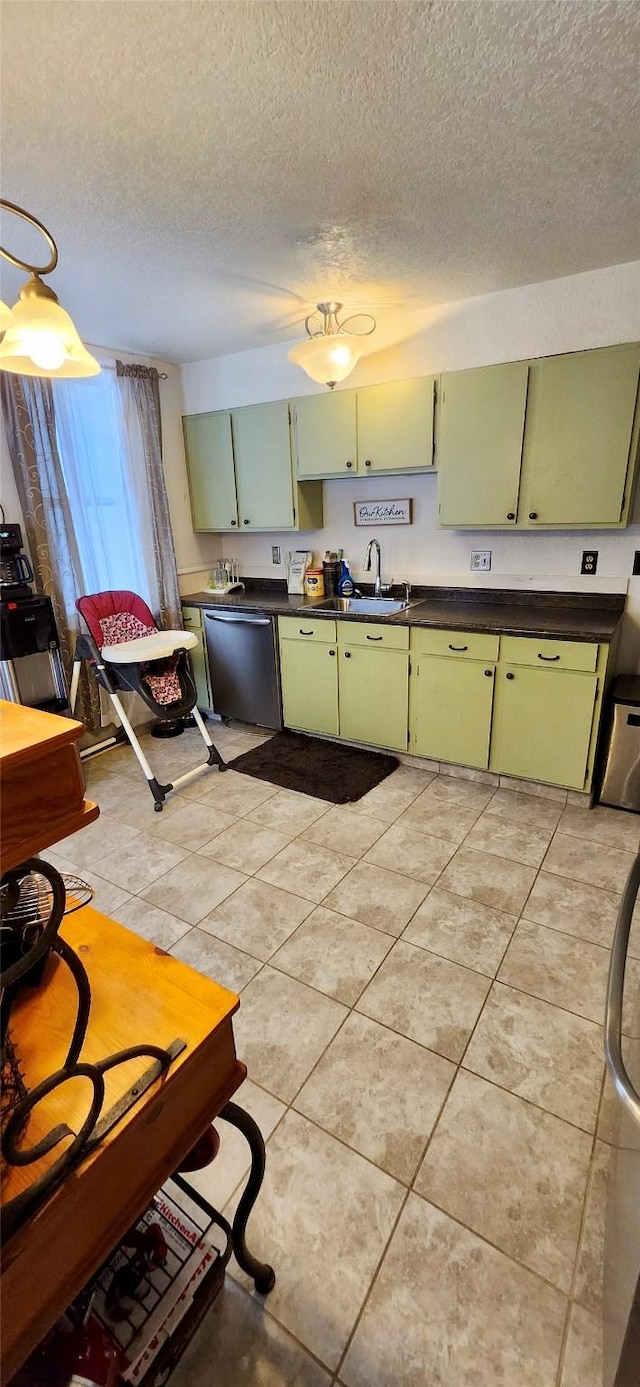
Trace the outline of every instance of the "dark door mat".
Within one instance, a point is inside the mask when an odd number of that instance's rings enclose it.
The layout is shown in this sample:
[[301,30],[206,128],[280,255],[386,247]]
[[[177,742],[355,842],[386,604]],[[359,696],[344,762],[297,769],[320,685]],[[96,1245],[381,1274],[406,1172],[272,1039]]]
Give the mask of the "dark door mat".
[[287,789],[298,791],[338,805],[357,801],[394,771],[399,763],[396,757],[353,747],[307,735],[283,731],[261,745],[239,756],[229,763],[234,770]]

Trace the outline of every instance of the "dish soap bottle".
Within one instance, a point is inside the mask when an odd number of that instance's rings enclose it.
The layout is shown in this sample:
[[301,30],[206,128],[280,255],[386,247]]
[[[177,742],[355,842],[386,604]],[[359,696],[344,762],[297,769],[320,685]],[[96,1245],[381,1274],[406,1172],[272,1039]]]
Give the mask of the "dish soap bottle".
[[354,584],[349,571],[347,563],[343,560],[341,566],[341,571],[338,583],[338,592],[340,596],[347,597],[352,596],[354,592]]

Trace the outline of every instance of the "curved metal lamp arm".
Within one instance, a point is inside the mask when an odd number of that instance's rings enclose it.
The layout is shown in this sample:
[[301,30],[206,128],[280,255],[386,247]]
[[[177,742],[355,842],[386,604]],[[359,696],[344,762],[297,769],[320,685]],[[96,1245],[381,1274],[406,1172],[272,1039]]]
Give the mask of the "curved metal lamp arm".
[[640,1098],[627,1072],[622,1055],[622,1013],[625,972],[630,931],[636,901],[640,887],[640,856],[638,854],[630,870],[620,906],[611,953],[605,1005],[605,1026],[604,1047],[607,1067],[619,1097],[635,1119],[640,1125]]
[[[376,327],[376,319],[370,314],[356,313],[341,321],[337,316],[343,306],[341,302],[335,301],[324,301],[317,304],[318,313],[312,313],[305,318],[305,330],[310,338],[344,335],[352,335],[363,336],[372,334]],[[354,328],[349,328],[348,324],[365,319],[370,322],[372,326],[360,329]]]
[[58,262],[58,250],[54,239],[44,225],[33,215],[18,205],[0,197],[0,208],[10,211],[31,225],[43,235],[51,252],[49,261],[44,265],[33,265],[10,252],[4,246],[0,245],[0,254],[16,267],[38,276],[51,273],[55,268]]

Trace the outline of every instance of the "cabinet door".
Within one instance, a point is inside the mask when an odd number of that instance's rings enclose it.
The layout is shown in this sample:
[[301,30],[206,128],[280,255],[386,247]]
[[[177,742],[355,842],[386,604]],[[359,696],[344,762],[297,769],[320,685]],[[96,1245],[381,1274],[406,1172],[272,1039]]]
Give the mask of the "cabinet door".
[[182,607],[182,616],[184,629],[192,632],[198,637],[198,645],[189,651],[197,694],[197,706],[202,709],[213,710],[213,706],[210,688],[208,658],[203,636],[201,614],[200,609],[191,607]]
[[284,721],[286,727],[333,736],[338,736],[338,662],[336,644],[306,644],[302,641],[285,639],[280,642],[281,681]]
[[411,750],[417,755],[484,769],[488,766],[490,733],[495,669],[495,665],[431,656],[421,656],[414,662],[411,679],[411,702],[413,741]]
[[584,787],[598,681],[596,675],[569,671],[539,669],[500,665],[497,670],[491,745],[490,769],[501,773],[579,789]]
[[241,529],[270,530],[293,528],[294,522],[293,488],[288,404],[285,400],[233,410],[232,416],[239,522]]
[[342,391],[299,398],[295,402],[295,429],[298,477],[328,478],[341,475],[352,475],[357,469],[356,436],[356,391]]
[[357,392],[358,471],[365,473],[397,471],[403,473],[419,470],[433,469],[435,377],[425,377],[417,379],[372,386]]
[[507,364],[443,375],[436,455],[438,474],[438,519],[441,526],[509,527],[516,524],[529,365],[525,361]]
[[520,514],[520,522],[529,525],[557,525],[570,526],[619,523],[622,518],[638,385],[640,350],[637,345],[546,358],[532,363],[524,445]]
[[408,652],[386,649],[376,650],[355,646],[340,650],[339,679],[340,734],[345,739],[406,751],[408,724]]
[[238,522],[230,413],[207,413],[183,417],[183,425],[187,468],[193,524],[196,531],[222,531],[236,528]]

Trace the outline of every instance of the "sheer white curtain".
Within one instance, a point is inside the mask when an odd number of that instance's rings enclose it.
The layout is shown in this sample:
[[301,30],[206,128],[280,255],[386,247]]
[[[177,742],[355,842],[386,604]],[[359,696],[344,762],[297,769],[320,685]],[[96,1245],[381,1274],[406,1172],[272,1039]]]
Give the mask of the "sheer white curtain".
[[161,605],[155,573],[153,531],[148,488],[137,446],[132,447],[116,374],[105,370],[99,376],[82,381],[55,381],[52,386],[58,447],[81,563],[85,593],[117,588],[130,589],[142,596],[156,613]]

